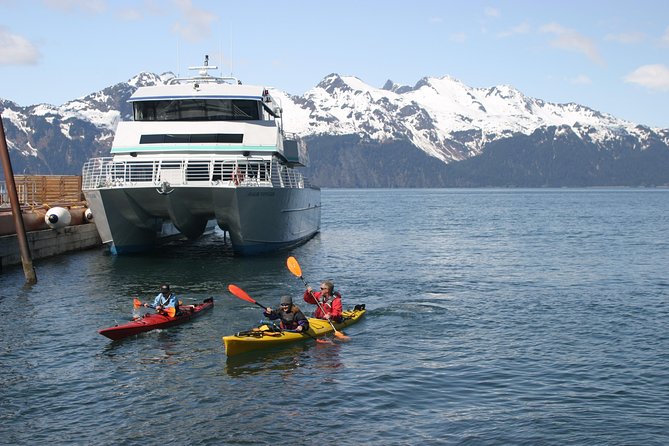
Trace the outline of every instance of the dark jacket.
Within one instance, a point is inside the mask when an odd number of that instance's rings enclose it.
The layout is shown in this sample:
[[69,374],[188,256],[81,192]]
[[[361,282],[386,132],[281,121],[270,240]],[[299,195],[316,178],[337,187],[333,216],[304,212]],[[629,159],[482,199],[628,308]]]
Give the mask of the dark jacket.
[[288,312],[281,309],[274,310],[270,313],[264,312],[265,316],[272,320],[281,319],[281,329],[294,330],[299,326],[303,326],[303,331],[309,330],[309,324],[307,319],[298,306],[292,305]]

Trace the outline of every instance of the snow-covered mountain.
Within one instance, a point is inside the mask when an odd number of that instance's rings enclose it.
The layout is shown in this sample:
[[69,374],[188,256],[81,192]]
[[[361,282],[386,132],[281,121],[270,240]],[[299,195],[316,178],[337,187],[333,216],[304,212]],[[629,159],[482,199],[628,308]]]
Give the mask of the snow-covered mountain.
[[[657,166],[669,160],[669,129],[654,129],[617,118],[574,103],[556,104],[528,97],[512,87],[503,85],[489,88],[472,88],[451,77],[423,78],[414,86],[400,86],[388,81],[383,88],[371,87],[356,77],[331,74],[300,98],[272,88],[272,94],[280,99],[285,118],[285,129],[308,139],[312,164],[309,171],[322,186],[355,186],[539,185],[669,184],[669,174],[644,178],[643,168],[634,178],[606,177],[608,172],[637,168],[640,158],[645,164]],[[0,107],[15,172],[64,174],[79,173],[82,165],[90,156],[107,156],[118,120],[131,119],[131,109],[126,101],[138,86],[157,84],[173,77],[173,73],[141,73],[132,79],[59,106],[43,104],[25,107],[0,99]],[[576,159],[571,169],[557,172],[544,168],[565,156]],[[500,169],[521,176],[494,180]],[[551,175],[541,174],[534,183],[523,180],[543,171],[552,171]],[[573,177],[572,171],[587,164],[592,168]],[[517,159],[513,147],[523,146],[524,158]],[[480,170],[486,159],[496,159],[495,164],[487,165],[485,175]],[[554,155],[536,158],[550,147]],[[548,180],[553,175],[565,180]],[[507,164],[513,158],[513,167]]]
[[[606,146],[607,141],[629,135],[638,138],[642,146],[656,131],[574,103],[556,104],[528,97],[512,87],[504,85],[487,88],[472,88],[449,76],[438,78],[423,78],[414,87],[400,86],[389,81],[382,89],[372,87],[354,77],[331,74],[301,98],[284,97],[284,108],[291,119],[286,128],[303,136],[356,134],[364,138],[382,142],[406,139],[428,154],[448,163],[479,155],[490,142],[520,134],[529,135],[539,128],[553,126],[568,126],[584,139]],[[669,142],[666,131],[662,134],[665,142]]]

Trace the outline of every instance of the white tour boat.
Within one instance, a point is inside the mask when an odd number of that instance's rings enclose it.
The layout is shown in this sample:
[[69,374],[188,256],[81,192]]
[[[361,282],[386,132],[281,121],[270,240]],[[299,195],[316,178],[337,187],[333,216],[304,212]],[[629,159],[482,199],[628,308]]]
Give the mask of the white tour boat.
[[207,71],[217,69],[205,59],[204,67],[190,67],[200,73],[194,77],[172,79],[163,85],[138,88],[129,101],[133,104],[134,121],[119,122],[111,151],[112,157],[90,159],[83,167],[82,189],[103,242],[111,244],[111,251],[116,254],[144,251],[153,247],[167,236],[174,235],[197,239],[213,221],[229,235],[235,254],[254,254],[286,248],[306,241],[320,230],[321,209],[320,188],[311,186],[296,168],[306,165],[306,149],[301,140],[283,133],[281,107],[264,87],[243,85],[237,79],[211,76]]

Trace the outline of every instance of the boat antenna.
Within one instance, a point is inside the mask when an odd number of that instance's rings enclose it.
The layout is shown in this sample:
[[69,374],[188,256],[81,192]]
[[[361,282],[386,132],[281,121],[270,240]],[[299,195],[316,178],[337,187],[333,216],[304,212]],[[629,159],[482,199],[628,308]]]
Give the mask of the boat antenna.
[[181,40],[177,39],[177,78],[181,77],[180,76],[180,41]]
[[232,28],[230,31],[230,76],[233,77],[234,70],[233,69],[234,60],[233,45],[233,37]]
[[216,66],[209,66],[209,57],[210,56],[206,55],[205,56],[204,62],[202,66],[193,66],[189,67],[189,70],[195,70],[199,71],[199,75],[203,77],[209,77],[208,70],[216,70],[219,68]]

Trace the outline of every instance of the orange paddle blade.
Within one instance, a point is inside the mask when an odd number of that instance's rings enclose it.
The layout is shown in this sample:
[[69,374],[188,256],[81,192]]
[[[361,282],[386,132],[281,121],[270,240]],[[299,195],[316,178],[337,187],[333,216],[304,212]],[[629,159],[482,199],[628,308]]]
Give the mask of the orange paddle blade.
[[289,256],[287,260],[287,266],[291,273],[298,277],[302,277],[302,273],[301,268],[296,258],[292,256]]
[[342,332],[335,330],[334,333],[335,337],[343,341],[349,341],[351,338]]
[[133,300],[133,307],[136,309],[140,307],[141,305],[141,301],[137,298],[135,297]]
[[239,298],[247,301],[251,303],[256,303],[256,301],[252,298],[243,290],[239,287],[233,284],[228,285],[228,290],[234,295]]
[[172,307],[167,307],[169,308],[165,308],[164,311],[169,317],[174,317],[176,314],[176,308]]

